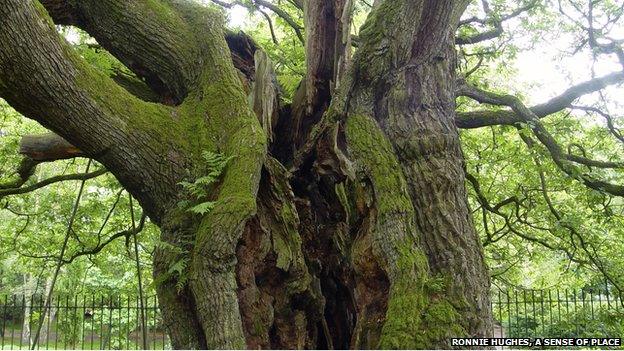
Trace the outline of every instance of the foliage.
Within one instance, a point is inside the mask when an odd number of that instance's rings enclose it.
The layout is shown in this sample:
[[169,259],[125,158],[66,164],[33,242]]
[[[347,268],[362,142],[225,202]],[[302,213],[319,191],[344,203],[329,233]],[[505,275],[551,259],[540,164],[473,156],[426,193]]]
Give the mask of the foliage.
[[166,280],[172,277],[176,283],[175,286],[178,293],[181,292],[188,282],[189,276],[188,271],[190,260],[190,252],[184,248],[191,243],[182,242],[177,245],[175,245],[162,241],[158,240],[155,244],[157,248],[164,250],[169,258],[170,263],[167,272],[157,277],[154,282],[154,285],[161,284]]
[[547,335],[555,335],[558,337],[568,337],[572,338],[577,337],[587,338],[596,337],[618,338],[624,335],[624,314],[620,311],[609,310],[602,308],[592,311],[587,306],[567,316],[563,319],[547,326],[545,333]]
[[198,178],[193,182],[180,182],[179,184],[189,196],[191,200],[183,200],[178,203],[179,208],[199,215],[204,215],[210,211],[215,206],[215,202],[206,200],[210,197],[210,190],[216,183],[223,172],[227,164],[231,158],[226,156],[208,151],[203,151],[202,156],[205,163],[206,173]]

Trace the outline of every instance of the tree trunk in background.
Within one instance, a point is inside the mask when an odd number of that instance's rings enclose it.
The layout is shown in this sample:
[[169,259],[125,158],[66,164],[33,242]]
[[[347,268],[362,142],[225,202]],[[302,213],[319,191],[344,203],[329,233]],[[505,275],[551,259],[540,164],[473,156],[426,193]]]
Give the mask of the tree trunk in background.
[[[39,318],[43,318],[43,326],[49,326],[54,320],[57,312],[54,304],[52,303],[49,308],[45,315]],[[48,305],[48,297],[50,296],[50,292],[52,288],[52,277],[47,277],[45,280],[44,291],[44,295],[45,299],[42,302],[42,306]],[[42,328],[39,336],[39,340],[48,340],[48,328]]]
[[[448,348],[449,337],[490,335],[489,278],[467,204],[463,158],[454,119],[455,51],[453,33],[468,0],[406,0],[378,1],[360,33],[357,53],[350,59],[351,0],[305,0],[307,74],[290,106],[280,106],[272,63],[245,34],[226,34],[217,12],[186,1],[42,0],[47,13],[32,1],[0,0],[0,45],[0,95],[27,117],[36,119],[86,155],[101,161],[140,203],[162,232],[154,257],[154,273],[164,321],[174,348]],[[158,97],[160,104],[148,103],[89,66],[62,42],[45,17],[49,14],[57,24],[72,24],[84,29],[146,83],[143,89]],[[216,207],[203,216],[186,211],[179,204],[199,202],[177,184],[182,181],[192,182],[212,170],[204,156],[207,151],[231,157],[218,185],[209,190]]]
[[23,320],[22,324],[21,337],[21,342],[29,346],[31,342],[31,331],[30,327],[31,319],[31,306],[33,302],[33,290],[34,282],[32,277],[29,273],[23,276],[24,288],[23,292],[24,300]]

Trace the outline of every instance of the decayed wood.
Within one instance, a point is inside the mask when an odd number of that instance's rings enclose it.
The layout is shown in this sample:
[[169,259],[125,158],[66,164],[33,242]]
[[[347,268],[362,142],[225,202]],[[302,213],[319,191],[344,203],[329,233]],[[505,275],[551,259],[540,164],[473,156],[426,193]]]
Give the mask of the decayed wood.
[[287,163],[291,162],[296,152],[305,144],[312,129],[320,120],[331,102],[333,92],[345,75],[347,66],[350,59],[351,41],[351,35],[350,31],[352,10],[353,5],[352,0],[333,0],[323,1],[312,0],[304,2],[304,16],[306,27],[306,75],[293,97],[292,112],[283,123],[282,129],[292,130],[292,133],[285,133],[285,137],[277,143],[276,149],[280,159]]
[[83,152],[61,137],[53,133],[46,133],[48,134],[34,135],[26,135],[21,139],[19,152],[24,155],[34,160],[41,161],[50,161],[73,158],[83,156]]
[[252,108],[258,117],[268,138],[269,142],[273,142],[274,137],[273,132],[278,120],[279,112],[279,104],[277,79],[273,70],[271,61],[263,50],[257,50],[254,57],[255,65],[255,75],[250,99]]
[[328,92],[337,82],[336,75],[343,71],[350,47],[350,9],[351,1],[345,0],[332,0],[328,1],[305,1],[306,46],[306,69],[305,88],[306,98],[306,110],[308,115],[312,114],[318,104],[322,102],[328,103]]

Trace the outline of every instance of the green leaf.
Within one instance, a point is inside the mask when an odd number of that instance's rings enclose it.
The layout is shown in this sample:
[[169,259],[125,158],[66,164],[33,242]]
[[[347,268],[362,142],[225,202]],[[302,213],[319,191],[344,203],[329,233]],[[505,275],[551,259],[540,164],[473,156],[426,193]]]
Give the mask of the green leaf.
[[190,201],[186,200],[182,200],[178,202],[178,208],[183,210],[188,208],[190,205]]
[[189,210],[190,212],[203,215],[207,213],[214,208],[215,204],[215,202],[204,202],[190,208]]
[[168,273],[172,274],[176,274],[180,277],[184,272],[187,266],[187,264],[186,259],[180,259],[170,266],[168,270]]

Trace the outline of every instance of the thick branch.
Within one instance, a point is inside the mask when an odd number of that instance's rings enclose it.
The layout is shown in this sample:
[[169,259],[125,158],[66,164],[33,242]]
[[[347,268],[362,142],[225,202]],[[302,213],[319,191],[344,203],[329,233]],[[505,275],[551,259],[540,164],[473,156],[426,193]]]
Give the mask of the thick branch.
[[[175,193],[175,185],[181,177],[175,164],[162,163],[163,156],[154,152],[156,145],[161,144],[172,135],[165,135],[156,128],[146,128],[150,125],[167,123],[171,118],[172,110],[164,106],[143,102],[129,93],[104,74],[92,68],[61,39],[43,9],[31,1],[11,0],[0,0],[0,68],[0,94],[8,103],[22,114],[39,122],[82,151],[85,155],[96,159],[105,165],[139,201],[156,222],[164,205]],[[60,149],[74,154],[78,152],[59,142]],[[152,184],[147,192],[144,184]],[[176,131],[170,127],[168,134]]]
[[46,133],[48,134],[36,135],[27,135],[23,137],[20,143],[20,153],[36,161],[51,161],[79,157],[84,155],[84,153],[61,137],[53,133]]
[[582,173],[572,162],[590,166],[606,168],[622,168],[622,163],[610,163],[592,160],[584,157],[567,154],[542,124],[538,117],[532,110],[528,108],[516,97],[509,95],[501,95],[465,85],[462,89],[465,96],[468,96],[480,102],[510,107],[516,115],[520,116],[522,122],[526,124],[537,138],[547,149],[557,167],[569,176],[579,180],[585,184],[589,188],[618,196],[624,196],[624,186],[610,183],[595,179],[591,175]]
[[[562,110],[568,107],[578,98],[584,95],[598,91],[610,85],[618,84],[624,81],[624,72],[617,72],[583,82],[571,87],[561,94],[544,103],[529,108],[539,119]],[[480,111],[458,112],[456,119],[456,125],[460,128],[469,129],[497,125],[511,125],[523,121],[523,118],[512,110],[493,111],[485,110]],[[466,89],[466,85],[459,85],[457,95],[470,97],[482,101],[488,96],[478,96],[474,90]]]
[[[144,78],[147,84],[156,92],[163,97],[163,101],[175,104],[180,103],[195,84],[202,65],[197,64],[200,58],[200,53],[197,47],[200,41],[176,8],[168,2],[159,1],[93,0],[74,1],[64,0],[45,0],[41,1],[57,24],[73,24],[86,31],[97,40],[100,45],[109,51],[140,77]],[[193,6],[195,12],[200,12],[202,7],[185,3],[185,6]]]

